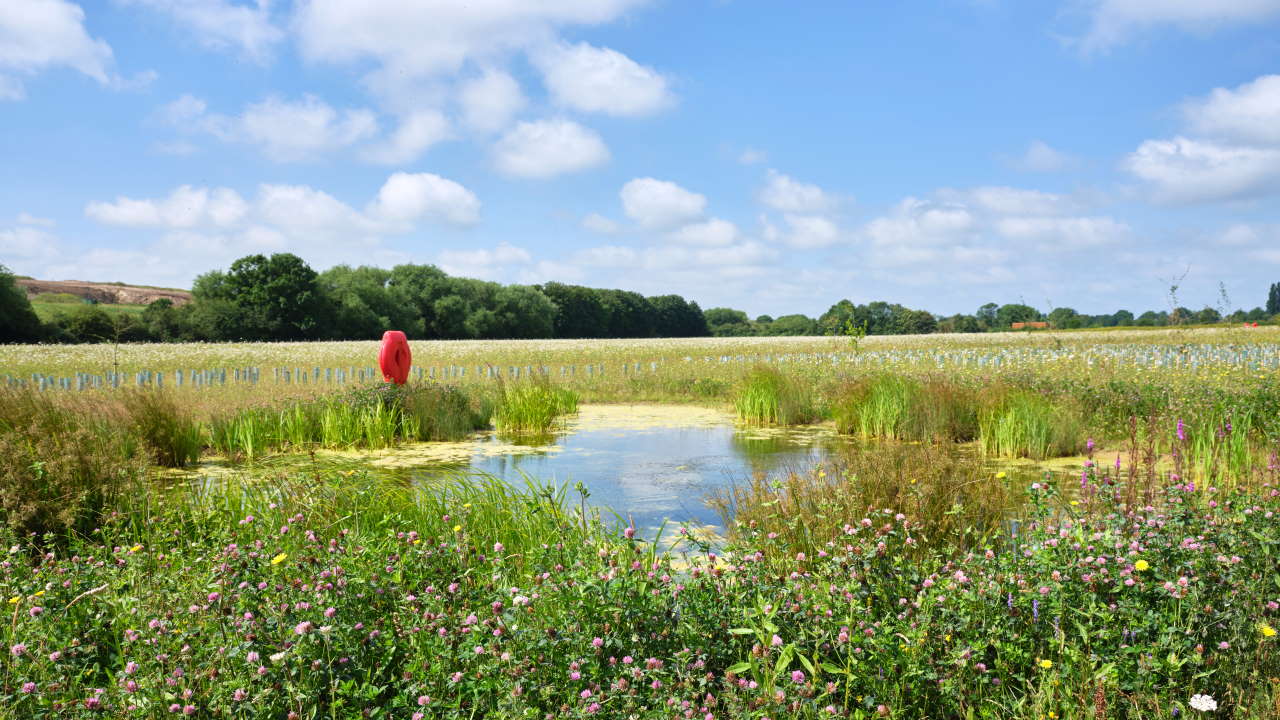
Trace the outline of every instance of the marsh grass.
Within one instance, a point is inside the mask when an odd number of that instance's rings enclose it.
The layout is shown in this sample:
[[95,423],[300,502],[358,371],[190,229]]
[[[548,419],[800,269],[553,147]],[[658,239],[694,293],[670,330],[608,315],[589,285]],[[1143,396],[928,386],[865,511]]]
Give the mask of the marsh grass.
[[500,433],[545,435],[563,422],[563,416],[577,412],[579,396],[575,391],[555,386],[546,378],[535,378],[528,381],[505,383],[501,386],[493,416],[494,425]]
[[1042,459],[1078,454],[1085,448],[1086,432],[1079,412],[1068,400],[1055,402],[1037,393],[1012,388],[989,398],[978,416],[978,440],[985,454],[1000,457]]
[[336,449],[362,448],[379,449],[390,447],[403,440],[420,441],[453,440],[489,426],[492,403],[483,393],[435,383],[401,386],[371,386],[315,399],[296,401],[281,407],[252,407],[212,419],[209,424],[212,448],[228,457],[252,459],[276,450],[303,450],[318,447]]
[[173,395],[162,390],[132,390],[121,394],[120,401],[128,415],[132,430],[151,452],[156,464],[166,467],[184,467],[197,461],[205,444],[205,433],[200,423],[195,420],[189,408],[181,404]]
[[819,416],[811,387],[770,367],[758,366],[747,373],[741,382],[734,399],[734,405],[738,419],[743,424],[757,426],[806,424],[817,420]]
[[922,553],[942,549],[975,547],[1000,534],[1005,522],[1021,507],[1021,496],[1012,490],[1010,480],[986,467],[981,458],[945,445],[879,443],[853,448],[833,462],[771,479],[761,474],[748,482],[717,492],[708,502],[719,514],[732,542],[750,542],[750,538],[768,536],[789,548],[814,556],[876,512],[885,509],[913,518],[913,546]]
[[103,511],[116,505],[143,477],[151,458],[135,434],[117,430],[129,420],[119,406],[96,407],[80,399],[62,398],[55,401],[45,395],[17,389],[0,389],[0,520],[19,535],[52,533],[64,540],[66,532],[89,533]]
[[838,432],[857,435],[865,439],[873,438],[916,441],[947,442],[965,442],[973,439],[977,434],[978,394],[968,387],[952,381],[936,378],[919,379],[900,375],[878,374],[873,376],[848,383],[837,392],[832,406]]

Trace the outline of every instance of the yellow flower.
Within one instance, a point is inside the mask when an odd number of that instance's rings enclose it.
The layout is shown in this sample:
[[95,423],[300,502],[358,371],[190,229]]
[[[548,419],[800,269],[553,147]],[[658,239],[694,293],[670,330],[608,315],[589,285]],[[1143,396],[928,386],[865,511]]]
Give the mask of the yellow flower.
[[39,597],[44,596],[45,592],[44,590],[40,590],[34,594],[35,597]]
[[420,545],[422,541],[420,538],[419,539],[415,539],[413,542],[413,545]]
[[1150,567],[1149,563],[1144,559],[1140,559],[1134,564],[1135,570],[1140,571],[1147,571]]
[[470,503],[464,503],[463,508],[468,509],[472,507],[472,504]]
[[995,477],[998,479],[1004,479],[1006,476],[1006,472],[1002,471],[1001,471],[997,473]]
[[11,604],[16,604],[20,602],[22,597],[18,596],[14,596],[10,598],[8,602]]
[[129,553],[137,553],[144,547],[140,544],[136,544],[130,548]]
[[1277,632],[1273,627],[1266,623],[1260,623],[1258,629],[1265,638],[1270,638],[1275,636]]
[[1053,664],[1050,660],[1045,659],[1041,659],[1038,664],[1041,668],[1046,670],[1051,668]]
[[1079,501],[1077,500],[1072,500],[1070,503],[1070,505],[1074,506],[1078,506],[1079,505]]
[[286,553],[281,553],[272,558],[271,563],[273,565],[277,565],[285,561],[288,557]]
[[453,526],[453,532],[457,532],[461,531],[462,527],[460,524]]

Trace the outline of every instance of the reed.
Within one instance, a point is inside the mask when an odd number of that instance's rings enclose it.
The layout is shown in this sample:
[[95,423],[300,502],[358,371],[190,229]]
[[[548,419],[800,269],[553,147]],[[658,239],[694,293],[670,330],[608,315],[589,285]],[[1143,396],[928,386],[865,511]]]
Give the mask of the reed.
[[810,387],[767,366],[758,366],[749,372],[742,381],[735,397],[734,404],[739,421],[748,425],[764,426],[769,425],[797,425],[815,421],[819,415],[816,409],[812,391]]
[[545,434],[556,428],[562,421],[563,416],[577,412],[578,394],[571,390],[554,386],[545,379],[535,379],[527,381],[505,384],[501,389],[493,417],[495,426],[500,432],[518,434]]
[[936,378],[917,379],[901,375],[880,374],[847,384],[838,391],[832,406],[838,432],[858,435],[865,439],[876,438],[913,441],[962,442],[973,439],[977,433],[977,394],[967,387],[953,381]]
[[1025,390],[1013,389],[995,395],[978,414],[978,440],[985,454],[1002,457],[1041,459],[1079,454],[1085,448],[1086,434],[1080,412],[1067,401],[1054,402],[1039,394]]

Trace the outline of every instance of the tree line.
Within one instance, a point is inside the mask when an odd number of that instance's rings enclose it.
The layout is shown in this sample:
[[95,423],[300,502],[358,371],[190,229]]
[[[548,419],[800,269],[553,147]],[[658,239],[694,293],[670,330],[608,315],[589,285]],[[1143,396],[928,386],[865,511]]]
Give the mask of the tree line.
[[985,303],[974,313],[945,316],[882,301],[859,304],[841,299],[816,319],[800,314],[750,317],[742,310],[720,307],[703,310],[696,303],[674,294],[647,297],[634,292],[549,282],[539,285],[505,284],[452,276],[434,266],[407,264],[391,268],[337,266],[318,273],[295,254],[282,253],[241,257],[226,270],[216,270],[197,276],[192,288],[193,301],[178,306],[166,298],[151,303],[140,314],[108,313],[96,305],[77,305],[42,322],[12,275],[0,265],[0,342],[154,342],[363,339],[380,337],[385,329],[402,329],[413,339],[614,338],[928,334],[938,332],[975,333],[1008,330],[1013,323],[1042,321],[1061,329],[1275,321],[1280,312],[1280,283],[1271,284],[1265,306],[1225,314],[1214,308],[1148,311],[1137,316],[1126,310],[1100,315],[1083,314],[1065,306],[1044,313],[1030,305]]

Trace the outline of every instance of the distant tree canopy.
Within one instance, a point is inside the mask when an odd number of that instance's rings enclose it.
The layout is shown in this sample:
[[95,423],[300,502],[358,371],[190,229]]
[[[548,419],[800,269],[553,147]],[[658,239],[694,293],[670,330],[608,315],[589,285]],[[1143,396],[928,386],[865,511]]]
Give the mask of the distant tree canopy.
[[845,298],[815,319],[802,314],[750,316],[742,310],[718,306],[703,311],[697,303],[673,294],[647,297],[635,292],[550,282],[540,285],[510,285],[452,276],[432,265],[405,264],[388,269],[339,265],[318,274],[295,254],[251,255],[235,260],[227,270],[213,270],[195,278],[192,301],[179,307],[167,299],[156,300],[139,313],[107,312],[97,305],[76,303],[52,312],[52,320],[42,323],[15,277],[0,265],[0,342],[79,342],[292,340],[377,338],[387,329],[401,329],[411,338],[444,339],[721,337],[842,335],[855,330],[874,335],[983,332],[1008,330],[1013,323],[1046,320],[1057,329],[1197,323],[1274,321],[1280,309],[1280,283],[1270,285],[1267,306],[1225,315],[1213,308],[1145,312],[1136,317],[1125,309],[1109,315],[1086,315],[1068,307],[1055,308],[1046,316],[1029,305],[985,303],[973,313],[944,317],[880,300],[857,305]]
[[9,343],[34,342],[40,339],[44,335],[41,323],[34,311],[25,291],[16,284],[14,275],[4,266],[0,264],[0,342]]

